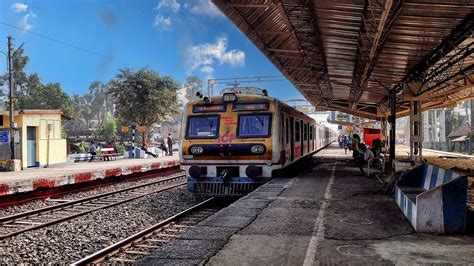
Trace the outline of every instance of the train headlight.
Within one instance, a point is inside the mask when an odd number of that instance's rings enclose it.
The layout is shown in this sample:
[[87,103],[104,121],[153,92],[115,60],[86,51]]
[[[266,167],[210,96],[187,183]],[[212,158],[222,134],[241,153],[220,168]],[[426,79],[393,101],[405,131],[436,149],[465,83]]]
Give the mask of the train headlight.
[[204,150],[203,147],[199,146],[192,146],[190,149],[190,153],[194,155],[198,155],[203,153]]
[[265,151],[265,146],[263,145],[255,145],[251,146],[251,153],[258,154],[263,154]]
[[222,98],[224,102],[233,102],[237,100],[237,95],[233,93],[225,93]]

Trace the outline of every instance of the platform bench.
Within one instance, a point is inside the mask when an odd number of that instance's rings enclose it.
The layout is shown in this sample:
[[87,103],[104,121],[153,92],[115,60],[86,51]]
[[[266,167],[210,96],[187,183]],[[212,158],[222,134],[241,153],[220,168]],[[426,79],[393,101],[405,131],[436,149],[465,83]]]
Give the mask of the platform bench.
[[467,194],[467,189],[468,181],[467,176],[462,176],[454,171],[427,164],[423,164],[401,176],[395,188],[395,199],[397,204],[417,232],[444,234],[461,234],[465,232],[466,220]]

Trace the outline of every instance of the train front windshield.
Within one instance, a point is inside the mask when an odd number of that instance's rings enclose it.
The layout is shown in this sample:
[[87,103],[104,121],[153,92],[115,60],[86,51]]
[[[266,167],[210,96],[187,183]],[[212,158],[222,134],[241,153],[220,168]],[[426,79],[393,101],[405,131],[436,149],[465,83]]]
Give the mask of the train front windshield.
[[259,137],[266,137],[270,136],[270,128],[271,116],[268,114],[260,115],[254,114],[256,115],[239,115],[238,126],[238,137],[244,138]]
[[216,114],[215,116],[197,116],[189,117],[187,130],[186,135],[187,138],[216,138],[218,133],[219,123],[219,118]]

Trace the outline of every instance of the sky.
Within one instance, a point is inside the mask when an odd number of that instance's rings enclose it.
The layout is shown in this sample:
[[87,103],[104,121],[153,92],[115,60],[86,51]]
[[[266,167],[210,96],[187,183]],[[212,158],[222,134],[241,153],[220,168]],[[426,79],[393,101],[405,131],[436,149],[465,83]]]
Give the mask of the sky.
[[[24,50],[30,61],[26,69],[27,73],[38,73],[44,83],[58,82],[66,92],[80,94],[86,93],[91,82],[96,80],[107,82],[115,76],[120,68],[127,67],[135,69],[146,68],[153,70],[164,76],[170,76],[182,84],[188,75],[198,76],[207,84],[207,78],[221,78],[255,76],[282,75],[273,65],[248,39],[243,33],[208,0],[41,0],[19,1],[0,0],[0,51],[7,52],[7,36],[13,36],[15,48],[24,43]],[[286,100],[304,97],[286,80],[278,82],[253,84],[268,89],[271,96]],[[6,59],[0,61],[0,73],[6,73]],[[223,89],[222,85],[215,90]]]

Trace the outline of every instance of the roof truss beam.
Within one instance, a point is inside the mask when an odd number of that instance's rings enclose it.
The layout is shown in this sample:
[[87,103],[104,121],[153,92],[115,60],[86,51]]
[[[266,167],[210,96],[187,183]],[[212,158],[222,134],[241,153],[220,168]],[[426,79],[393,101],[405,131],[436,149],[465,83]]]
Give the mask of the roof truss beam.
[[401,10],[402,6],[402,0],[386,0],[384,4],[373,1],[366,0],[365,3],[362,17],[362,21],[358,39],[358,47],[353,76],[352,87],[350,91],[350,96],[351,108],[355,108],[368,84],[368,81],[376,64],[393,24]]

